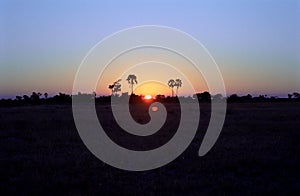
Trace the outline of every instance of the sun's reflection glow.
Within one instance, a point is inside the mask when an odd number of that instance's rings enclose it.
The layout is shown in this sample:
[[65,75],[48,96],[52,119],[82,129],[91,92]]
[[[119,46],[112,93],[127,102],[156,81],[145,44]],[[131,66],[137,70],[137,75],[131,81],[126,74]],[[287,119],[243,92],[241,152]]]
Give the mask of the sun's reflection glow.
[[157,106],[153,106],[152,108],[151,106],[151,110],[154,112],[158,111],[158,107]]

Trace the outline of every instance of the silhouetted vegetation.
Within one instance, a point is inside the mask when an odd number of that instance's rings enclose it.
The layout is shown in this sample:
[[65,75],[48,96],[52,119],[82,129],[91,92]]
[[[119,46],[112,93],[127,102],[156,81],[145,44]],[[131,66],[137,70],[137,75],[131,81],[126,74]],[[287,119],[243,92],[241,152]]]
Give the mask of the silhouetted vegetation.
[[132,74],[128,76],[126,80],[126,82],[127,80],[131,88],[131,94],[133,94],[133,89],[134,85],[138,83],[137,78],[137,76],[133,74]]
[[[111,96],[99,96],[97,97],[95,92],[88,94],[84,94],[79,92],[77,95],[71,95],[63,93],[60,93],[51,97],[49,97],[48,93],[32,92],[31,96],[27,95],[22,96],[18,95],[13,99],[0,99],[0,106],[4,107],[7,106],[37,105],[44,104],[71,104],[72,100],[72,97],[78,97],[90,99],[95,99],[95,103],[107,103],[111,101]],[[260,95],[255,97],[249,94],[244,96],[238,96],[237,94],[233,94],[227,97],[225,97],[221,94],[212,95],[207,91],[201,93],[197,93],[192,96],[186,97],[178,97],[184,102],[189,102],[193,99],[197,98],[200,103],[209,103],[213,100],[220,100],[227,99],[227,103],[248,103],[271,102],[300,102],[300,93],[296,92],[289,94],[287,98],[281,98],[273,96],[264,95]],[[132,103],[139,103],[144,102],[143,96],[134,94],[130,95],[127,93],[118,94],[120,86],[116,87],[115,86],[111,88],[118,88],[114,90],[113,96],[126,100],[125,98],[129,96]],[[173,97],[162,95],[158,95],[149,101],[167,102],[171,103],[178,101],[177,97]]]
[[[298,138],[300,93],[296,92],[288,94],[286,98],[264,95],[255,96],[234,94],[227,96],[220,94],[211,95],[208,91],[196,93],[190,97],[178,96],[178,90],[182,85],[181,79],[169,80],[168,85],[172,91],[172,96],[159,95],[147,100],[141,95],[134,94],[133,87],[137,82],[137,77],[129,74],[127,81],[131,88],[131,92],[127,93],[121,92],[120,79],[107,86],[113,94],[106,96],[97,96],[95,92],[71,95],[62,92],[50,97],[48,93],[33,92],[29,95],[18,95],[13,99],[0,99],[0,105],[2,109],[0,126],[3,154],[3,161],[4,166],[1,172],[5,191],[11,193],[19,193],[22,189],[30,193],[44,193],[45,189],[51,189],[53,194],[61,192],[70,193],[77,185],[82,193],[86,189],[91,193],[105,192],[115,194],[121,190],[126,193],[131,192],[143,193],[148,190],[150,182],[151,187],[157,187],[161,184],[165,187],[171,187],[165,192],[178,193],[178,189],[196,196],[198,192],[223,194],[225,189],[229,194],[234,190],[243,190],[247,193],[256,193],[260,192],[275,193],[273,187],[282,187],[281,193],[292,193],[294,187],[298,186],[299,160],[298,152],[300,148]],[[192,143],[186,151],[170,164],[152,171],[146,171],[142,173],[127,173],[116,169],[103,163],[94,157],[83,144],[77,132],[72,116],[71,99],[88,100],[95,100],[95,106],[99,121],[104,128],[109,138],[117,144],[128,149],[139,151],[150,150],[163,145],[171,139],[178,128],[181,115],[179,101],[187,104],[197,99],[201,108],[198,131]],[[150,118],[148,111],[151,102],[160,102],[165,106],[167,113],[166,121],[160,130],[151,136],[141,137],[130,134],[122,129],[115,120],[110,104],[113,97],[121,102],[129,100],[129,109],[133,119],[137,122],[143,124],[149,122]],[[207,156],[199,158],[196,154],[200,143],[209,124],[211,112],[211,102],[227,100],[228,104],[227,114],[222,134],[215,146]],[[151,193],[162,193],[166,188],[156,189]],[[111,181],[120,189],[111,188]],[[197,187],[210,187],[210,190],[203,190]],[[35,106],[29,107],[8,108],[17,106]],[[65,187],[59,187],[57,180]],[[265,187],[274,192],[266,191]],[[176,96],[173,95],[176,86]],[[138,186],[131,185],[138,182]]]
[[[299,135],[300,103],[293,96],[290,101],[285,103],[229,103],[225,123],[218,141],[208,154],[203,157],[196,156],[209,123],[211,111],[209,103],[201,103],[199,126],[196,134],[191,144],[178,158],[163,167],[153,170],[138,172],[123,171],[106,164],[95,157],[83,143],[77,131],[73,118],[71,105],[36,105],[32,107],[1,108],[0,118],[1,180],[0,186],[2,195],[40,195],[44,194],[59,195],[97,195],[101,194],[114,195],[138,195],[142,194],[157,195],[161,194],[168,195],[178,194],[189,195],[299,195],[300,152]],[[162,130],[158,130],[156,137],[150,136],[137,138],[119,129],[116,124],[109,104],[111,96],[95,98],[108,103],[99,104],[95,106],[101,124],[109,137],[117,144],[133,150],[147,150],[162,145],[169,140],[177,129],[180,111],[176,104],[165,103],[168,115]],[[145,123],[149,116],[147,104],[134,104],[132,110],[132,118],[140,123]],[[220,95],[211,96],[207,93],[200,93],[196,96],[207,98],[220,99]],[[38,104],[54,102],[53,97],[49,96],[48,101],[41,96]],[[155,100],[169,101],[177,99],[160,95]],[[69,100],[71,96],[60,94],[56,95],[59,100]],[[81,94],[77,96],[93,99],[94,94]],[[11,99],[7,102],[20,103],[16,100]],[[132,96],[131,99],[139,99],[139,96]],[[30,95],[26,99],[31,104]],[[129,95],[125,93],[119,99]],[[262,96],[264,101],[270,99]]]
[[174,96],[174,92],[173,88],[175,87],[175,83],[176,83],[174,79],[170,79],[168,82],[169,89],[170,87],[172,91],[172,98]]
[[113,96],[114,95],[118,95],[118,92],[122,91],[121,90],[121,84],[120,83],[121,79],[118,80],[113,83],[113,84],[108,86],[109,90],[110,88],[112,92],[111,95]]
[[211,101],[211,97],[210,93],[205,91],[206,92],[200,93],[198,93],[194,95],[193,94],[193,98],[198,98],[199,102],[210,102]]

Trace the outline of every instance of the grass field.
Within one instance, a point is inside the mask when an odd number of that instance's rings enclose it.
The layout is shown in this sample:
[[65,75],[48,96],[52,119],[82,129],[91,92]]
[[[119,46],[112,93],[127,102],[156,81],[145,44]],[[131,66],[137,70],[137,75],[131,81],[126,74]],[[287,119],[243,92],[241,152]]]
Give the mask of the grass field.
[[[205,194],[285,194],[300,193],[300,103],[233,103],[228,105],[227,115],[224,127],[218,141],[208,154],[203,157],[196,156],[209,120],[209,105],[201,104],[201,123],[196,136],[187,150],[174,161],[163,167],[154,170],[141,172],[130,172],[117,169],[102,162],[90,153],[81,140],[76,130],[70,105],[47,105],[0,108],[0,155],[1,160],[0,175],[0,194],[68,194],[73,195],[102,193],[103,194],[144,194],[148,195],[167,194],[182,194],[186,195]],[[125,145],[127,140],[126,136],[118,135],[111,124],[112,120],[108,116],[104,123],[104,127],[110,130],[112,136]],[[96,110],[109,114],[109,105],[98,105]],[[136,121],[142,120],[147,117],[135,113]],[[167,128],[172,129],[171,123]]]

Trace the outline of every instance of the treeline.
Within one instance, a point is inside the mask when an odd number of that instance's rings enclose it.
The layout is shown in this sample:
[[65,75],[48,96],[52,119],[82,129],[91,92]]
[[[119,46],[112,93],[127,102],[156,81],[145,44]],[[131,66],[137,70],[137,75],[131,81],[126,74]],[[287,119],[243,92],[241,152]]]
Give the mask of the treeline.
[[[109,103],[111,100],[111,96],[99,96],[97,97],[96,93],[86,94],[79,93],[76,95],[72,95],[61,93],[51,97],[48,96],[48,92],[43,94],[38,92],[34,92],[30,95],[16,96],[15,99],[0,99],[0,106],[16,106],[29,105],[52,104],[71,104],[73,98],[94,99],[96,103]],[[237,94],[233,94],[227,97],[222,97],[224,96],[220,94],[212,95],[208,92],[201,92],[188,97],[179,97],[181,99],[186,102],[190,101],[197,98],[201,102],[205,102],[209,103],[212,100],[221,100],[226,99],[228,103],[240,103],[263,102],[300,102],[300,93],[296,92],[288,94],[288,98],[280,98],[273,96],[264,95],[260,95],[255,97],[249,94],[244,96],[238,96]],[[145,102],[143,96],[133,94],[129,95],[126,93],[122,93],[122,95],[111,95],[117,98],[127,100],[128,96],[132,102]],[[172,97],[168,96],[161,95],[157,95],[154,99],[148,101],[171,102],[178,102],[178,97]]]

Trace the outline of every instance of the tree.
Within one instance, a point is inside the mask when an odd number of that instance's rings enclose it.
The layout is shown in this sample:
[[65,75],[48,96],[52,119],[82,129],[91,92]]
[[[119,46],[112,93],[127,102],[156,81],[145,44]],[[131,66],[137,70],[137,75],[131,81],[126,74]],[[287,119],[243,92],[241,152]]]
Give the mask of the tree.
[[29,102],[30,101],[30,97],[27,95],[23,95],[23,99],[25,102]]
[[229,96],[228,99],[229,102],[237,102],[240,98],[237,94],[233,94]]
[[293,93],[294,98],[299,99],[300,99],[300,93],[296,92]]
[[116,85],[115,83],[113,90],[112,90],[115,95],[118,95],[118,92],[122,91],[121,90],[121,84],[117,83]]
[[113,83],[111,86],[110,84],[108,88],[111,89],[111,95],[113,95],[113,89],[115,85]]
[[219,101],[223,99],[223,95],[219,93],[213,96],[213,100],[215,100]]
[[176,91],[176,96],[178,96],[178,87],[179,89],[182,85],[182,81],[180,79],[176,79],[175,81]]
[[47,92],[45,93],[44,94],[45,99],[49,98],[48,97],[48,93]]
[[121,79],[119,79],[113,83],[111,86],[110,84],[108,88],[111,89],[112,93],[111,95],[114,95],[115,92],[115,94],[120,91],[121,91],[121,84],[120,83]]
[[173,88],[175,87],[176,83],[174,79],[170,79],[168,82],[169,89],[170,87],[172,91],[172,96],[173,98],[174,94]]
[[200,93],[197,94],[198,100],[202,102],[203,100],[203,102],[207,102],[211,100],[211,96],[209,92],[205,91],[206,92]]
[[244,97],[248,100],[251,100],[252,99],[252,95],[250,94],[249,94]]
[[161,94],[157,95],[156,96],[156,100],[161,101],[165,100],[165,95],[159,95]]
[[131,74],[129,75],[128,76],[126,80],[128,81],[128,82],[131,88],[131,94],[133,94],[133,89],[134,85],[138,83],[137,80],[137,79],[136,75],[132,74]]
[[30,99],[33,101],[38,101],[40,98],[40,93],[32,92],[32,96],[31,94]]
[[20,96],[16,96],[16,99],[19,103],[22,99],[22,97]]

